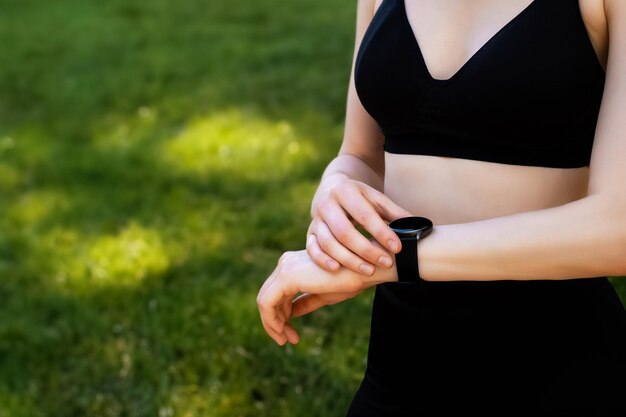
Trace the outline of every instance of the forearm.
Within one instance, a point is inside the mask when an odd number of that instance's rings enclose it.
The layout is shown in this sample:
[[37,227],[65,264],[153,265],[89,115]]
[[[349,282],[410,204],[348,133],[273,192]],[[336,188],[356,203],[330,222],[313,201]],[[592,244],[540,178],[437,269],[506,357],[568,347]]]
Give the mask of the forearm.
[[372,187],[381,192],[383,191],[384,180],[383,175],[375,170],[363,160],[356,156],[347,154],[340,154],[329,163],[322,176],[316,192],[312,200],[311,209],[311,213],[317,204],[317,200],[326,193],[327,188],[335,182],[339,180],[350,179],[362,182]]
[[425,280],[436,281],[477,280],[505,280],[564,279],[613,275],[626,275],[626,217],[623,209],[615,202],[594,195],[557,207],[467,223],[443,225],[435,225],[432,235],[418,242],[418,259],[420,274]]

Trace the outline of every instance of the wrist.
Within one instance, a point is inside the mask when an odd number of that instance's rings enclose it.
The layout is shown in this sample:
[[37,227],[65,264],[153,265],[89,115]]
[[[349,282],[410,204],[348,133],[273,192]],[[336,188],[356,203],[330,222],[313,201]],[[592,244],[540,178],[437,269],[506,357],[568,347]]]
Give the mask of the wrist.
[[420,263],[418,257],[419,251],[417,245],[431,234],[434,226],[432,220],[419,216],[405,216],[397,219],[389,223],[389,227],[393,230],[402,242],[402,250],[396,254],[395,259],[397,267],[398,281],[415,283],[421,285],[424,280],[420,273]]
[[392,266],[388,268],[378,267],[374,275],[376,276],[377,284],[381,283],[390,282],[398,282],[398,276],[394,253],[390,253],[391,259],[392,257],[393,262]]
[[433,231],[428,238],[419,240],[417,244],[417,255],[420,277],[425,281],[441,281],[446,279],[442,278],[443,262],[445,262],[447,252],[441,241],[445,237],[446,226],[437,225],[433,229]]

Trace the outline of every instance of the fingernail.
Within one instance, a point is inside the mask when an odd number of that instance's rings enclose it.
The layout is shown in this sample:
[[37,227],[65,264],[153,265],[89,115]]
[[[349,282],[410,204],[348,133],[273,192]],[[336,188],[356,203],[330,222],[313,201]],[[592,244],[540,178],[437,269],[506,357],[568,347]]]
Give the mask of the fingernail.
[[336,262],[332,260],[328,260],[326,263],[327,266],[331,269],[336,269],[338,266],[337,262]]
[[387,268],[391,266],[392,262],[390,258],[385,256],[381,256],[379,259],[379,264],[384,267]]
[[360,266],[360,270],[364,273],[368,275],[370,275],[374,272],[374,268],[372,266],[364,264],[361,264]]
[[388,243],[388,247],[391,251],[395,252],[398,248],[398,247],[395,241],[391,240],[389,240]]

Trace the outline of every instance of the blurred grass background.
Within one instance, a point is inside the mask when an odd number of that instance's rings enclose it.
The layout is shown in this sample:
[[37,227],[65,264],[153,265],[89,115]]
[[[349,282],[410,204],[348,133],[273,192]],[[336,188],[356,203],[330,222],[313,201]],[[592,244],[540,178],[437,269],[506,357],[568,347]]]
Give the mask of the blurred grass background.
[[325,0],[277,1],[69,0],[0,0],[0,416],[330,416],[342,414],[362,375],[369,329],[369,295],[298,320],[304,338],[299,346],[278,347],[262,330],[254,298],[284,250],[304,248],[310,201],[323,170],[336,153],[340,143],[353,40],[355,4]]
[[[277,1],[117,0],[0,0],[0,416],[342,416],[364,372],[372,291],[347,302],[325,308],[295,322],[304,337],[299,345],[279,347],[262,331],[255,301],[256,293],[283,251],[304,248],[310,201],[326,164],[335,156],[340,144],[354,35],[355,3],[326,0]],[[624,283],[613,281],[626,294]]]

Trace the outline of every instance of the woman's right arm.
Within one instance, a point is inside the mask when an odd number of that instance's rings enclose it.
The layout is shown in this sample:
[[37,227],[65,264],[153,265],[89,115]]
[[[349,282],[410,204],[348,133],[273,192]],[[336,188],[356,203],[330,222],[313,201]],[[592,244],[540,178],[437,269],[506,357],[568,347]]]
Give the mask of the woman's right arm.
[[377,123],[364,109],[356,92],[354,81],[354,67],[358,50],[364,34],[375,12],[375,0],[359,0],[357,10],[356,35],[347,99],[344,135],[338,156],[331,161],[325,170],[311,204],[312,221],[307,232],[307,252],[316,264],[329,271],[335,271],[342,265],[363,275],[372,275],[375,266],[389,268],[393,262],[388,253],[374,244],[356,229],[355,224],[359,224],[383,246],[393,253],[398,253],[401,243],[385,222],[411,215],[408,211],[398,206],[383,194],[384,174],[384,137]]

